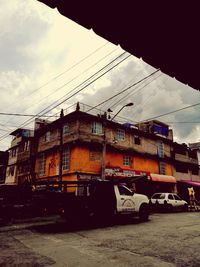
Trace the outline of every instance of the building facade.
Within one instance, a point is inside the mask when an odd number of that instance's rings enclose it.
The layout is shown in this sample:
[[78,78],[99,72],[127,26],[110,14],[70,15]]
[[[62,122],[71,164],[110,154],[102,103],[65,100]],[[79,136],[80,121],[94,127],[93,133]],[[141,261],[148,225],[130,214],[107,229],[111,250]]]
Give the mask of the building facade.
[[35,142],[37,148],[35,170],[35,178],[37,181],[46,180],[68,180],[95,179],[103,176],[107,179],[114,178],[133,177],[139,175],[146,175],[148,179],[142,185],[138,182],[136,186],[145,193],[151,194],[156,190],[164,190],[176,191],[176,181],[173,175],[173,166],[171,158],[171,153],[173,145],[172,135],[168,131],[163,134],[157,134],[141,130],[126,124],[122,125],[107,119],[106,116],[96,116],[77,110],[45,126],[41,127],[35,131]]
[[8,161],[8,151],[0,151],[0,184],[1,184],[5,183],[6,171],[6,169]]
[[5,183],[8,184],[17,184],[30,183],[32,179],[31,168],[32,170],[31,159],[31,149],[33,140],[33,136],[34,132],[33,130],[19,128],[12,132],[11,134],[14,138],[11,142],[11,146],[8,150],[9,152],[8,163],[6,171],[6,176]]

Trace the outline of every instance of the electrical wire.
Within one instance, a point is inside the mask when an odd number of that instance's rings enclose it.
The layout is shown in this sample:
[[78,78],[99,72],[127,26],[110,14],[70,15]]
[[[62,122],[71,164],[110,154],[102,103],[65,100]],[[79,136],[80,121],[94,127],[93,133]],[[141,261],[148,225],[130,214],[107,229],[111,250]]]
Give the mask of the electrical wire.
[[[95,66],[100,62],[105,59],[105,58],[109,56],[117,50],[119,50],[117,49],[119,48],[115,49],[110,52],[102,58],[96,62],[88,68],[81,73],[74,77],[66,83],[65,83],[63,87],[63,85],[54,90],[53,92],[41,99],[39,100],[41,101],[38,101],[34,104],[38,104],[42,102],[42,101],[46,99],[50,96],[54,95],[56,93],[61,89],[67,85],[68,85],[75,80],[85,73],[89,70],[93,68]],[[35,105],[31,105],[31,109],[33,106]],[[29,106],[28,110],[30,108]]]
[[195,103],[197,104],[190,105],[179,109],[168,112],[154,117],[152,117],[148,119],[141,121],[140,123],[146,122],[151,120],[159,118],[165,116],[178,112],[192,107],[200,105],[200,103]]
[[[41,115],[42,111],[43,112],[51,106],[63,98],[59,99],[49,106],[44,109],[35,116],[36,117],[40,117],[49,112],[63,103],[68,100],[72,97],[80,92],[100,78],[114,68],[120,64],[125,60],[131,56],[130,54],[127,56],[110,68],[93,80],[86,85],[82,88],[78,90],[78,91],[74,93],[66,99],[63,100],[59,103],[54,106],[50,109],[45,112],[45,113]],[[110,65],[114,63],[114,61],[115,61],[126,54],[128,52],[124,52],[121,54],[116,58],[110,62],[105,66],[98,71],[87,79],[87,80],[83,82],[78,86],[73,89],[65,95],[65,96],[72,92],[83,84],[90,80],[92,78],[100,72],[106,68]],[[19,126],[20,127],[24,126],[32,122],[30,119],[29,119]],[[8,136],[6,135],[0,137],[0,141]]]
[[106,100],[105,100],[102,102],[98,104],[92,108],[87,111],[88,112],[95,108],[96,108],[109,101],[119,95],[123,93],[131,88],[136,85],[147,79],[152,76],[159,71],[161,70],[159,69],[157,69],[157,70],[150,74],[138,81],[128,87],[120,92],[114,95]]
[[[30,117],[34,117],[38,115],[29,114],[25,114],[15,113],[8,113],[0,112],[0,115],[13,116],[21,116],[25,117],[23,116],[27,117],[26,116]],[[53,115],[43,115],[45,116],[41,116],[44,117],[57,117]]]

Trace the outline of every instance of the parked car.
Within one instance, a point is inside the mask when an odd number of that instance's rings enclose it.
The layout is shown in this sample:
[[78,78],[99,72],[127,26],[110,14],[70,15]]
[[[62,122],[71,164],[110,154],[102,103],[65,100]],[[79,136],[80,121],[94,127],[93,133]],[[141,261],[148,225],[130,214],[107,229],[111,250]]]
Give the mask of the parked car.
[[156,193],[154,194],[153,194],[150,200],[151,205],[153,209],[161,209],[169,211],[177,210],[186,211],[188,210],[188,203],[184,200],[181,199],[177,194],[173,193]]

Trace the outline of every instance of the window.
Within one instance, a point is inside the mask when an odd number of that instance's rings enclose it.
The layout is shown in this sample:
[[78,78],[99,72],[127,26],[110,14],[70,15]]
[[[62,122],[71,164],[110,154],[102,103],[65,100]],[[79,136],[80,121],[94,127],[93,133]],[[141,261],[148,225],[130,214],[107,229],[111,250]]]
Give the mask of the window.
[[124,156],[123,159],[123,165],[126,166],[130,166],[131,164],[131,157],[129,156]]
[[152,199],[165,199],[165,194],[161,193],[162,194],[158,193],[156,195],[155,193],[152,197]]
[[49,131],[45,133],[44,140],[45,142],[49,142],[50,140],[50,135],[51,135],[50,131]]
[[142,144],[141,143],[141,140],[139,136],[135,135],[134,138],[134,143],[138,145]]
[[174,199],[177,200],[181,200],[181,199],[178,195],[174,195]]
[[103,132],[102,127],[102,123],[98,122],[93,122],[92,127],[92,133],[97,134],[102,134]]
[[164,158],[164,146],[163,142],[158,142],[157,145],[157,153],[160,158]]
[[165,176],[166,172],[166,166],[164,162],[160,162],[159,165],[160,174],[164,174]]
[[23,151],[28,151],[29,149],[29,141],[28,141],[24,143],[24,146]]
[[10,176],[14,176],[15,168],[16,167],[12,166],[10,168],[9,166],[8,175]]
[[168,199],[173,200],[174,198],[172,194],[169,194],[168,197]]
[[67,123],[63,125],[63,135],[70,133],[69,132],[69,124]]
[[15,157],[16,155],[16,149],[17,148],[11,150],[11,157]]
[[185,164],[180,163],[176,163],[175,169],[176,167],[176,172],[187,173],[188,173],[188,166]]
[[120,195],[124,195],[131,196],[133,195],[133,192],[130,191],[132,190],[130,190],[124,186],[120,185],[118,187]]
[[62,169],[64,170],[68,170],[69,169],[70,157],[70,153],[69,148],[65,148],[63,149],[62,160]]
[[119,140],[125,140],[125,131],[121,129],[119,129],[117,130],[116,139]]
[[41,176],[45,175],[45,170],[46,162],[45,155],[43,152],[39,157],[39,166],[38,175]]

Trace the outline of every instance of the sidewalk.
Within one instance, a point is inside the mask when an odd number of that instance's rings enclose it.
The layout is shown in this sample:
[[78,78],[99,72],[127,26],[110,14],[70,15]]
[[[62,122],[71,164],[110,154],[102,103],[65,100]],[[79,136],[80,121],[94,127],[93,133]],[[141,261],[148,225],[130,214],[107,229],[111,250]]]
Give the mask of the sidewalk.
[[60,216],[56,215],[54,215],[52,216],[39,217],[24,219],[14,219],[14,220],[11,224],[7,225],[4,225],[0,226],[0,233],[3,232],[9,231],[20,230],[28,228],[32,226],[38,226],[48,224],[53,224],[60,220]]

